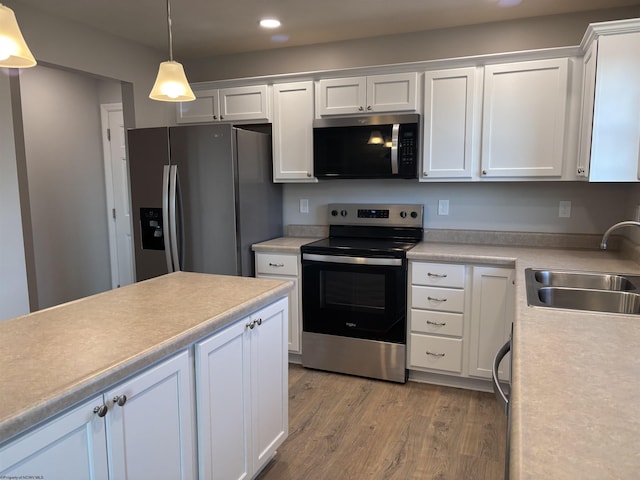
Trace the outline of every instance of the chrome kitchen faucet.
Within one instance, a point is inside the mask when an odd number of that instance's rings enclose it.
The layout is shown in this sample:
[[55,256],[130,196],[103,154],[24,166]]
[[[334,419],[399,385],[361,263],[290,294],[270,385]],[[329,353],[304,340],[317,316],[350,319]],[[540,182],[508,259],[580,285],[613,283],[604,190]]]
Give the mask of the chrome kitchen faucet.
[[640,222],[634,221],[623,221],[613,225],[607,229],[602,238],[600,246],[601,249],[606,250],[607,248],[607,242],[608,238],[612,232],[620,228],[630,226],[635,226],[640,227]]

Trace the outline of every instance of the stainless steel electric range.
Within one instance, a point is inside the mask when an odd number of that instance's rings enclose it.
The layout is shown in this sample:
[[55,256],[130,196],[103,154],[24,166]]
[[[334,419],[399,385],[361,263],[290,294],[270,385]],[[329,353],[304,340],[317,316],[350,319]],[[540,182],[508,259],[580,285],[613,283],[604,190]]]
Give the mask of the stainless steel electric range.
[[302,365],[306,367],[404,383],[406,379],[407,284],[407,265],[406,252],[423,239],[423,205],[341,204],[328,204],[330,237],[302,246],[302,298],[303,310]]

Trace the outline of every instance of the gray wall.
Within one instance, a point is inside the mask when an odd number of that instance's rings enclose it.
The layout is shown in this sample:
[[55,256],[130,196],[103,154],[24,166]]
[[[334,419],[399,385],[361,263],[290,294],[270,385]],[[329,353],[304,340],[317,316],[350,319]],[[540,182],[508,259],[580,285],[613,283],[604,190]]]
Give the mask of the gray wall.
[[43,308],[106,290],[111,288],[105,188],[99,103],[101,92],[118,90],[119,82],[107,89],[105,83],[88,76],[38,65],[34,68],[21,71],[20,78],[26,159],[30,202],[34,261],[38,297],[37,308]]

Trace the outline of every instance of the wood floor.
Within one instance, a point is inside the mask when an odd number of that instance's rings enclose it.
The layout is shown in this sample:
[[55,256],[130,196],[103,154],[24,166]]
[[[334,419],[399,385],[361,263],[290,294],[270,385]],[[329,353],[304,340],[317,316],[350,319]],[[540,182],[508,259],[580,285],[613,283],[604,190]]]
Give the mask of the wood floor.
[[492,394],[410,382],[404,385],[312,370],[291,363],[289,373],[289,436],[272,461],[259,476],[258,480],[366,480],[388,479],[495,480],[503,479],[506,420]]

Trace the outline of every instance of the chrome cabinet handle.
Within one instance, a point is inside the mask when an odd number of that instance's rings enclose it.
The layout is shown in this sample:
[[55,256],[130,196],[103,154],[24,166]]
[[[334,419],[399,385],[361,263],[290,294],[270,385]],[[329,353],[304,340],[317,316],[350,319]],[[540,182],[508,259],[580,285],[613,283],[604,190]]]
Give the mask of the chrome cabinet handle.
[[257,322],[253,321],[248,323],[245,325],[245,329],[246,328],[252,329],[255,328],[255,323]]
[[107,414],[108,410],[107,406],[103,404],[104,405],[98,406],[97,406],[93,409],[93,413],[96,414],[97,414],[97,416],[101,418],[105,416]]
[[127,396],[123,394],[122,395],[116,396],[113,399],[114,404],[116,404],[119,406],[124,406],[127,400]]
[[310,172],[307,172],[306,176],[309,178],[312,176]]
[[447,278],[447,274],[441,274],[428,272],[427,275],[428,277],[443,278]]
[[446,322],[439,323],[437,322],[432,322],[434,321],[427,320],[426,323],[430,325],[437,326],[445,326],[446,324]]
[[281,268],[279,267],[284,267],[284,264],[282,263],[273,263],[269,262],[269,266],[274,267]]
[[428,355],[438,357],[444,357],[445,355],[445,353],[437,353],[431,352],[427,350],[426,353]]
[[430,301],[441,302],[446,302],[447,300],[447,298],[438,298],[429,296],[426,298]]
[[258,326],[262,325],[263,320],[261,319],[263,318],[260,318],[256,321],[254,322],[257,323]]
[[367,110],[370,111],[372,110],[372,106],[370,104],[368,107],[367,105]]
[[364,109],[363,106],[359,106],[358,110],[361,111],[365,110]]

